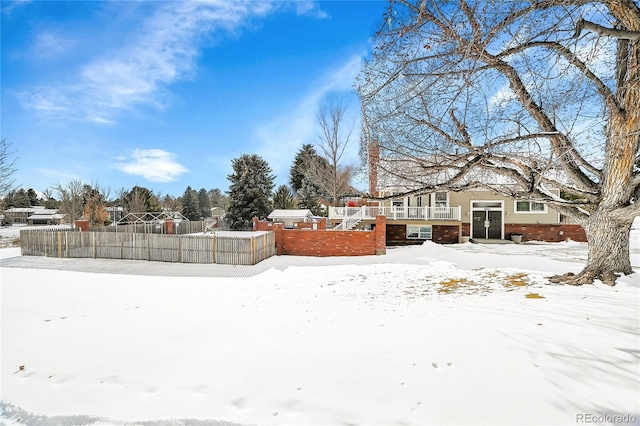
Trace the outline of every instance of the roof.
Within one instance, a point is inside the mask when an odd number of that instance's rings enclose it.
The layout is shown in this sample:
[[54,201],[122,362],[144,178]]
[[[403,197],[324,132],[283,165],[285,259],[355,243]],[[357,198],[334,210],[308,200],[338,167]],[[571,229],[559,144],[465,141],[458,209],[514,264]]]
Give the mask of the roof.
[[37,213],[29,216],[28,219],[31,220],[35,220],[56,219],[61,219],[65,216],[64,214],[52,213],[48,213],[44,214],[40,211]]
[[5,210],[5,213],[55,213],[59,210],[55,209],[47,209],[43,207],[39,206],[34,206],[36,207],[30,207],[12,208]]
[[291,218],[312,217],[313,215],[311,210],[305,209],[276,209],[267,216],[269,219],[280,218]]

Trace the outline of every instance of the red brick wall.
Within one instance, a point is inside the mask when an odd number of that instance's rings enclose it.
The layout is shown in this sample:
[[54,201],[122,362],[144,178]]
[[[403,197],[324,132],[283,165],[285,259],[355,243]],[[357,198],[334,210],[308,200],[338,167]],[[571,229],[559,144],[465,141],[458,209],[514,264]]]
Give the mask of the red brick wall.
[[459,227],[456,225],[432,225],[432,241],[439,243],[459,243]]
[[331,256],[352,256],[385,254],[386,250],[385,225],[387,219],[383,216],[378,216],[375,231],[345,231],[302,229],[284,229],[283,223],[277,223],[254,220],[254,230],[271,231],[275,233],[276,246],[278,255],[292,255],[326,257]]
[[329,256],[355,256],[376,254],[376,233],[371,231],[343,231],[321,230],[309,230],[305,229],[295,230],[291,230],[287,229],[282,231],[282,239],[281,244],[278,248],[278,254],[287,255],[314,256],[324,257]]
[[580,225],[574,224],[561,224],[557,225],[539,224],[505,224],[505,237],[508,238],[511,233],[518,233],[523,235],[522,241],[538,240],[536,241],[558,242],[565,241],[569,238],[574,241],[587,242],[585,231]]

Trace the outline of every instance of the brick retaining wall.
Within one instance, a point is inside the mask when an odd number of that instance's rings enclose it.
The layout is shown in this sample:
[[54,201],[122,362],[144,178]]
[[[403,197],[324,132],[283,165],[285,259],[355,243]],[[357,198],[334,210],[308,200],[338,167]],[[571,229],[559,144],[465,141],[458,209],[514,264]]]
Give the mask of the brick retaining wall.
[[284,224],[254,220],[254,230],[274,231],[275,235],[276,250],[278,255],[292,255],[326,257],[333,256],[354,256],[386,254],[386,240],[385,229],[386,217],[378,216],[374,230],[370,231],[361,230],[339,231],[322,229],[320,225],[317,230],[310,229],[305,225],[296,229],[284,229]]
[[574,241],[583,242],[587,242],[585,231],[580,225],[574,224],[561,224],[557,225],[539,224],[505,224],[505,237],[509,238],[511,233],[518,233],[523,235],[522,241],[535,241],[560,242],[570,239]]

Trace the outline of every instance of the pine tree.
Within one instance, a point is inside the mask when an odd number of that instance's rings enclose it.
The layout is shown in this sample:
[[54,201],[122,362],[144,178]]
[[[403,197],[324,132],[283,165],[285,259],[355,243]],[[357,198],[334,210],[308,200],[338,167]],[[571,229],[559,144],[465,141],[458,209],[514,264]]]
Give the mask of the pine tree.
[[205,188],[201,188],[198,193],[198,199],[200,212],[200,216],[203,218],[211,217],[211,206],[207,190]]
[[40,205],[40,201],[36,192],[33,188],[29,188],[27,191],[27,195],[29,199],[29,202],[31,206],[36,206]]
[[308,179],[304,178],[302,182],[302,187],[299,191],[300,197],[301,197],[298,206],[299,209],[309,209],[313,214],[318,216],[322,214],[320,203],[320,197],[314,184]]
[[228,193],[230,198],[229,208],[226,217],[231,228],[235,230],[247,229],[251,227],[253,216],[264,219],[271,211],[271,204],[270,199],[274,185],[274,177],[271,169],[266,161],[259,156],[246,154],[232,160],[233,173],[227,177],[231,183]]
[[182,214],[188,219],[192,221],[200,220],[201,216],[200,208],[198,198],[198,193],[189,186],[188,186],[185,191],[182,197]]
[[276,190],[274,197],[274,209],[295,209],[296,205],[294,195],[287,185],[280,185]]
[[15,208],[22,208],[30,206],[30,202],[27,193],[24,189],[16,189],[9,191],[3,201],[4,209]]
[[305,144],[296,155],[290,171],[290,181],[292,189],[297,193],[303,188],[303,179],[307,179],[308,183],[313,185],[317,194],[321,197],[329,198],[330,192],[326,189],[331,187],[329,178],[331,173],[329,164],[326,159],[319,155],[312,144]]

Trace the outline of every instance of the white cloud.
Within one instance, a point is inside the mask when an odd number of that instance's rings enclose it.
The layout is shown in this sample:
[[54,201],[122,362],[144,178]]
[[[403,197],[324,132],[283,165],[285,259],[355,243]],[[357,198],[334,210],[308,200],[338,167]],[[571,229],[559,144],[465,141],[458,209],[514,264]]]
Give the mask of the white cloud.
[[[194,2],[158,2],[158,8],[125,38],[130,42],[113,50],[101,52],[100,56],[80,67],[69,81],[60,81],[54,84],[38,86],[21,94],[23,104],[48,116],[63,117],[101,124],[111,124],[120,113],[140,105],[150,105],[162,109],[166,104],[167,86],[178,80],[187,78],[196,69],[196,60],[204,38],[216,34],[235,34],[253,20],[267,15],[285,7],[278,1],[212,1]],[[321,15],[319,8],[312,3],[304,2],[299,5],[300,13]],[[47,36],[38,41],[41,45],[53,42],[53,38]]]
[[62,36],[50,31],[46,31],[37,35],[34,47],[33,48],[33,54],[38,57],[47,59],[54,58],[58,59],[63,55],[72,52],[75,45],[75,41],[67,37]]
[[127,174],[141,176],[150,181],[155,182],[169,182],[173,181],[188,171],[187,169],[175,160],[176,155],[161,149],[135,149],[132,154],[132,160],[127,162],[120,162],[115,164],[116,168]]
[[295,1],[296,11],[297,14],[303,16],[309,16],[318,19],[325,19],[330,18],[328,14],[320,8],[318,3],[314,1]]
[[32,0],[16,0],[14,1],[9,3],[9,5],[3,8],[2,11],[5,15],[11,15],[11,13],[15,10],[32,2]]

